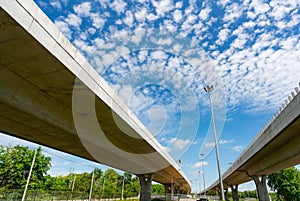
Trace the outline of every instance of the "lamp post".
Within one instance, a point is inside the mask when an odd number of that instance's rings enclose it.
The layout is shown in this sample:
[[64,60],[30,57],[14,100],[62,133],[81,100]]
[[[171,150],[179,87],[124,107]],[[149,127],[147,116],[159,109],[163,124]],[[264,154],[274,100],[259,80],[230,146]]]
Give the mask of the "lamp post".
[[121,198],[123,201],[124,199],[124,185],[125,181],[124,183],[125,179],[125,173],[123,176],[122,185]]
[[207,92],[209,94],[210,104],[211,113],[212,117],[212,121],[214,134],[214,138],[216,153],[217,162],[218,168],[219,180],[221,191],[221,200],[224,201],[225,198],[224,193],[222,177],[220,169],[220,161],[219,156],[218,145],[216,133],[216,129],[214,117],[214,114],[212,101],[211,94],[214,89],[213,85],[209,86],[204,87],[205,92]]
[[[204,194],[204,198],[206,195],[205,185],[205,181],[204,168],[204,160],[203,158],[202,165],[203,179],[203,186]],[[204,156],[204,154],[201,154],[202,159]]]
[[194,187],[195,185],[195,192],[197,193],[195,193],[197,197],[198,191],[197,179],[198,180],[197,178],[193,180],[195,180]]
[[201,172],[202,171],[198,170],[199,178],[199,195],[201,195]]

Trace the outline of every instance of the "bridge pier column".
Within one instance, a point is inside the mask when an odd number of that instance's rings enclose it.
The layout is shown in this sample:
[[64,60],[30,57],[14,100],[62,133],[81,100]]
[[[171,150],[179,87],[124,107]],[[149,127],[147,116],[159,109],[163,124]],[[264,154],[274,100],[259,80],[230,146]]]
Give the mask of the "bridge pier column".
[[165,189],[165,193],[166,201],[170,201],[174,200],[174,184],[166,184],[164,185]]
[[238,190],[238,185],[231,185],[232,194],[233,200],[234,201],[239,201]]
[[260,180],[258,176],[251,176],[253,179],[256,185],[258,196],[259,201],[270,201],[269,195],[268,193],[266,179],[266,175],[262,175]]
[[140,201],[150,201],[151,199],[151,192],[152,182],[153,174],[141,174],[137,175],[139,179],[140,187]]
[[225,188],[224,191],[225,201],[229,201],[228,192],[228,188]]

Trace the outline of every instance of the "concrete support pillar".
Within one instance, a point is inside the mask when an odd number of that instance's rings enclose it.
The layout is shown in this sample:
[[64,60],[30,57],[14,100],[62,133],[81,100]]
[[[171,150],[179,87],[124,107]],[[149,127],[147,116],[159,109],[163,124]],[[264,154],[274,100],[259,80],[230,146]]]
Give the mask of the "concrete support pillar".
[[136,176],[140,177],[139,178],[140,186],[140,201],[150,201],[151,199],[151,190],[153,174],[141,174]]
[[267,188],[266,175],[262,175],[260,180],[258,176],[251,176],[253,179],[255,183],[257,189],[258,197],[259,201],[270,201],[270,200]]
[[165,189],[165,193],[166,201],[170,201],[174,200],[174,184],[166,184],[164,185]]
[[215,195],[217,196],[221,195],[218,193],[220,192],[218,186],[215,190]]
[[239,201],[238,190],[238,185],[231,185],[232,194],[233,200],[234,201]]
[[229,201],[228,192],[228,188],[225,188],[224,191],[225,201]]

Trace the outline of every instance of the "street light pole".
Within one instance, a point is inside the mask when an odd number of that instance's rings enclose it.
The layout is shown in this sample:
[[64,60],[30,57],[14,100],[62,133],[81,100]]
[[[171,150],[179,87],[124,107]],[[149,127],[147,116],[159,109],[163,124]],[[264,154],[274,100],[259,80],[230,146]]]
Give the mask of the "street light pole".
[[25,201],[27,190],[31,176],[33,168],[36,158],[37,152],[37,148],[34,153],[34,155],[31,166],[27,180],[27,183],[26,183],[24,192],[22,197],[22,201]]
[[[204,194],[204,198],[206,195],[205,185],[205,181],[204,168],[204,159],[202,160],[202,164],[203,178],[203,186]],[[201,154],[202,159],[204,156],[204,154]]]
[[209,86],[204,87],[205,92],[207,92],[209,94],[210,104],[211,113],[212,117],[212,121],[214,134],[214,138],[216,153],[217,162],[218,168],[219,180],[221,191],[221,200],[223,201],[225,200],[223,184],[223,181],[220,169],[220,163],[219,154],[217,138],[216,133],[216,129],[214,117],[214,113],[212,101],[211,94],[214,89],[213,85]]
[[123,176],[122,185],[121,198],[123,201],[124,199],[124,187],[125,173]]
[[92,173],[92,177],[91,184],[90,188],[89,197],[88,201],[91,201],[92,197],[93,186],[94,178],[94,174],[95,170],[93,170]]
[[199,178],[199,193],[201,196],[201,172],[202,171],[198,170]]

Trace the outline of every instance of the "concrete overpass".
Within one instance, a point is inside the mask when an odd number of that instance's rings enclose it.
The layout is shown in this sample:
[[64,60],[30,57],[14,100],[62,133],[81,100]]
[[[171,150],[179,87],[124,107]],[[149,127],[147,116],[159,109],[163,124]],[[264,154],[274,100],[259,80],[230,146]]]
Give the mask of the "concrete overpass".
[[138,175],[141,183],[141,200],[148,200],[152,179],[165,185],[167,191],[170,195],[177,189],[183,192],[189,193],[191,189],[187,179],[176,163],[151,134],[121,100],[114,94],[112,90],[79,52],[62,34],[32,0],[1,0],[0,19],[0,131],[4,133],[37,143],[113,167]]
[[[256,185],[260,201],[269,201],[266,183],[266,177],[267,175],[295,165],[300,164],[300,96],[299,89],[297,86],[294,92],[291,92],[291,94],[276,114],[270,120],[265,127],[255,138],[224,174],[222,175],[224,187],[226,189],[231,187],[232,189],[234,200],[238,200],[237,189],[239,184],[254,180]],[[219,185],[219,181],[216,182],[205,190],[214,189],[218,189]]]

